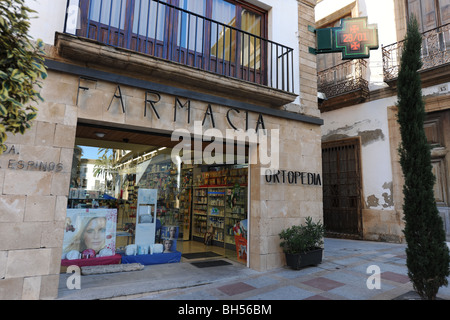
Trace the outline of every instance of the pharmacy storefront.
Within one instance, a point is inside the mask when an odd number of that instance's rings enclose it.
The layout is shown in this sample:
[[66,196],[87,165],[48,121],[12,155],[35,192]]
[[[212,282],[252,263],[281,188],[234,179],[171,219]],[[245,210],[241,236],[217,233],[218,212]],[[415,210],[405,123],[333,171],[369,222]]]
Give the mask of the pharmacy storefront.
[[[284,264],[274,239],[281,228],[293,221],[304,208],[317,208],[308,215],[320,216],[320,206],[313,201],[320,201],[321,184],[320,166],[311,152],[305,153],[306,141],[314,141],[317,125],[309,124],[307,132],[296,132],[304,125],[298,121],[290,121],[267,115],[262,107],[259,113],[237,106],[222,105],[205,100],[170,94],[170,88],[162,86],[157,92],[151,82],[142,83],[140,87],[129,86],[125,77],[121,82],[108,82],[108,74],[80,68],[78,75],[55,71],[67,69],[68,65],[50,61],[49,67],[71,85],[78,113],[74,145],[62,255],[62,266],[122,263],[140,263],[144,265],[182,262],[200,258],[225,257],[248,267],[261,269]],[[304,198],[305,204],[298,203]]]
[[[250,85],[239,83],[242,88],[221,93],[214,85],[195,90],[195,85],[145,76],[120,66],[90,65],[56,55],[47,61],[48,76],[40,93],[46,100],[39,105],[39,115],[32,129],[23,136],[13,136],[8,139],[8,149],[0,157],[0,184],[2,220],[1,228],[2,250],[8,253],[0,258],[4,286],[16,291],[15,296],[23,295],[23,287],[29,286],[43,298],[55,298],[59,275],[71,267],[141,263],[146,267],[159,264],[220,260],[257,270],[267,270],[285,265],[285,259],[279,244],[279,231],[292,225],[303,223],[306,216],[322,220],[321,129],[322,120],[317,117],[284,110],[283,105],[276,106],[260,97],[283,95],[275,89],[266,94],[267,88],[256,87],[257,94],[242,94]],[[62,45],[58,53],[65,53]],[[208,75],[213,81],[219,77]]]

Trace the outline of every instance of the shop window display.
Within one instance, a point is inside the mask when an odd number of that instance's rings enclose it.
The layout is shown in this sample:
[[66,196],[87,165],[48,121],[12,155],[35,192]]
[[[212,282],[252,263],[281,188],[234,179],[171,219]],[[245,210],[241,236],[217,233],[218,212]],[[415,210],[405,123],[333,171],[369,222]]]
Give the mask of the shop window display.
[[[245,264],[247,260],[247,216],[248,170],[245,165],[225,165],[221,166],[191,165],[187,166],[183,163],[174,163],[171,158],[171,149],[163,147],[139,147],[135,149],[130,144],[130,150],[107,148],[101,146],[89,147],[80,144],[75,147],[64,243],[72,241],[83,219],[108,215],[108,228],[104,230],[103,236],[108,244],[105,248],[89,245],[70,248],[65,246],[62,265],[88,265],[138,262],[146,265],[178,262],[182,261],[182,254],[203,251],[208,252],[212,251]],[[154,192],[154,204],[144,203],[143,196]],[[142,235],[149,239],[143,242]]]

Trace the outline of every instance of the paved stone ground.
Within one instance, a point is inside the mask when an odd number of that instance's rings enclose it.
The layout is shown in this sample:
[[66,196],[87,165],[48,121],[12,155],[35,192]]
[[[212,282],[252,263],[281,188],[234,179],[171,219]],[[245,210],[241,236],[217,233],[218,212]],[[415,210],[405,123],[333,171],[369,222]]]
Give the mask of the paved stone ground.
[[[66,284],[67,274],[61,274],[58,300],[84,300],[107,299],[130,300],[282,300],[410,300],[417,299],[407,275],[405,245],[365,241],[360,241],[326,238],[323,264],[298,270],[293,270],[287,267],[277,269],[266,272],[260,272],[246,268],[239,264],[233,262],[229,265],[206,268],[198,268],[189,263],[182,263],[147,266],[141,271],[82,276],[81,281],[82,290],[68,290]],[[370,289],[366,283],[375,272],[367,269],[374,265],[380,272],[380,288]],[[450,300],[450,287],[441,287],[438,295],[439,299]],[[376,283],[369,280],[369,284]]]
[[[396,299],[405,300],[411,300],[418,299],[407,276],[405,245],[362,241],[356,241],[336,239],[326,239],[323,263],[315,267],[310,267],[299,270],[292,270],[286,267],[263,273],[258,273],[234,280],[218,281],[210,284],[197,287],[172,290],[165,292],[143,295],[132,299],[157,300],[161,299],[168,300],[392,300]],[[381,279],[379,288],[369,289],[367,283],[369,277],[374,275],[373,271],[367,270],[371,265],[379,268]],[[441,299],[450,300],[450,287],[442,287],[437,296]],[[369,280],[369,284],[376,283]]]

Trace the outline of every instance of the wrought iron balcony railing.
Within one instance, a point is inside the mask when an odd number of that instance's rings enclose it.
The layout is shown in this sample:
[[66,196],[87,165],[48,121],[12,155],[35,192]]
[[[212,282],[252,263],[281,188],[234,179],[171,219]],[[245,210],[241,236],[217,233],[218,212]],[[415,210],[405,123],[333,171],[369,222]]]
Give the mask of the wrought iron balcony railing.
[[[423,65],[420,71],[423,71],[444,65],[450,62],[450,23],[428,31],[427,31],[422,34],[422,61]],[[399,70],[401,57],[404,44],[404,40],[393,44],[382,47],[383,65],[384,81],[388,83],[393,80],[397,79]]]
[[186,10],[159,0],[68,0],[64,33],[95,40],[105,45],[128,49],[217,74],[267,86],[284,91],[294,93],[294,58],[293,49],[261,37]]
[[318,72],[318,91],[325,94],[327,99],[360,90],[367,94],[368,90],[368,82],[366,79],[367,62],[362,59],[357,60],[350,60],[322,71]]

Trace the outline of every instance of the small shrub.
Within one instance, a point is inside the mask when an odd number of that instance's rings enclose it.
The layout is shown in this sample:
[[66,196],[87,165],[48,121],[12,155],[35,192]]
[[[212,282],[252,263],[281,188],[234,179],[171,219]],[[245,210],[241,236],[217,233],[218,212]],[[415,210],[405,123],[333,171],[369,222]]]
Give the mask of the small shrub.
[[279,234],[281,241],[280,245],[285,253],[291,254],[302,253],[310,251],[319,248],[323,245],[323,239],[325,230],[323,225],[320,221],[316,223],[312,221],[312,217],[307,217],[305,225],[293,226],[289,228],[284,230]]

